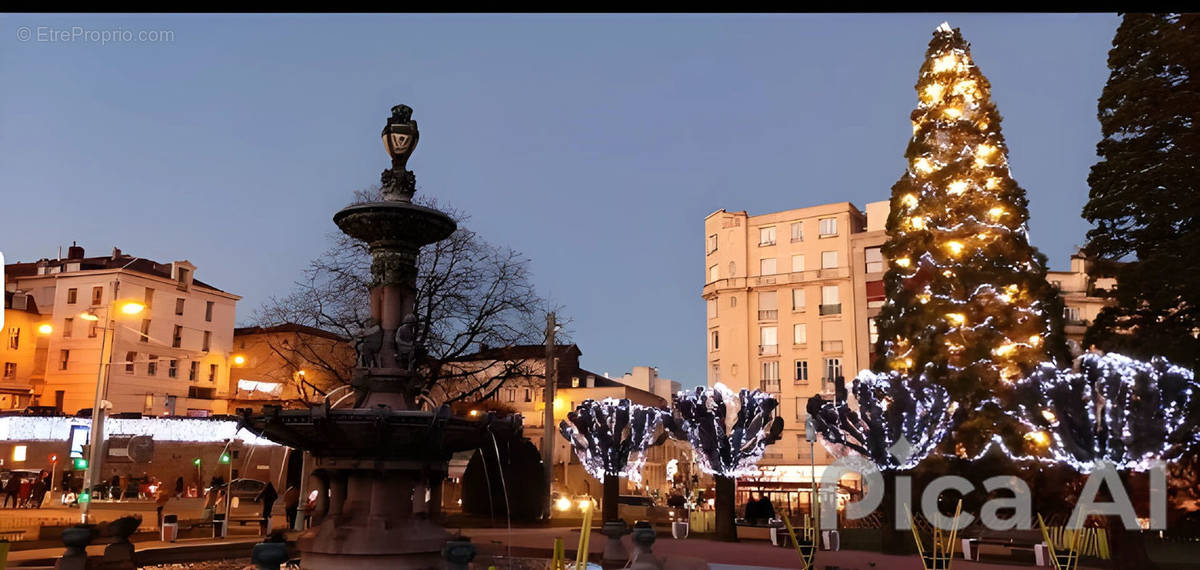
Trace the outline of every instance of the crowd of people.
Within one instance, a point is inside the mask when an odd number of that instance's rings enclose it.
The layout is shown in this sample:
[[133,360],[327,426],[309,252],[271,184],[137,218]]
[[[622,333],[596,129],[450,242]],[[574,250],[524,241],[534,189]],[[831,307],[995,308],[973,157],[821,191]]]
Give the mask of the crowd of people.
[[3,508],[9,508],[10,503],[15,508],[41,508],[51,484],[49,471],[42,470],[37,474],[27,474],[12,472],[2,488],[4,496]]

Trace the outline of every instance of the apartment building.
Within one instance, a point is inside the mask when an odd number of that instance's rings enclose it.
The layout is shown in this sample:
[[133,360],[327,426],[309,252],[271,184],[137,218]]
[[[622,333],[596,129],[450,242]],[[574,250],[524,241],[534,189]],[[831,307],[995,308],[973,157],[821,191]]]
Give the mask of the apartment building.
[[1074,355],[1087,348],[1083,343],[1084,334],[1103,308],[1112,301],[1106,297],[1106,293],[1114,291],[1117,286],[1115,277],[1098,275],[1093,270],[1092,264],[1085,254],[1077,250],[1070,258],[1068,271],[1047,271],[1047,278],[1058,290],[1064,302],[1064,322],[1068,345]]
[[[707,306],[708,385],[722,383],[733,389],[760,389],[777,395],[786,427],[782,440],[768,448],[761,464],[780,474],[781,480],[810,478],[809,463],[827,464],[829,459],[818,446],[813,458],[804,433],[806,402],[813,394],[832,394],[836,377],[850,378],[870,364],[874,316],[883,302],[883,261],[879,248],[886,239],[885,230],[888,202],[868,203],[865,214],[847,201],[754,216],[720,210],[706,217],[705,283],[702,294]],[[789,476],[787,466],[797,466]]]
[[[236,308],[239,297],[196,279],[196,266],[185,260],[162,263],[125,254],[115,247],[110,256],[86,257],[82,247],[71,246],[66,258],[5,265],[6,287],[33,297],[41,317],[53,327],[47,341],[44,378],[33,385],[33,396],[41,405],[53,406],[69,414],[92,408],[100,374],[108,374],[107,399],[114,413],[137,412],[146,414],[206,416],[227,411],[226,401]],[[101,364],[111,362],[106,370]]]
[[42,319],[34,299],[25,293],[4,291],[3,296],[4,317],[0,340],[0,409],[24,408],[32,403],[33,385],[44,377],[47,339],[51,331],[49,323]]
[[230,400],[228,407],[232,411],[245,407],[259,412],[264,404],[279,405],[285,408],[301,408],[323,401],[326,395],[334,392],[332,402],[345,395],[356,358],[350,339],[322,329],[291,323],[269,326],[240,327],[234,330],[234,351],[230,366],[228,393]]

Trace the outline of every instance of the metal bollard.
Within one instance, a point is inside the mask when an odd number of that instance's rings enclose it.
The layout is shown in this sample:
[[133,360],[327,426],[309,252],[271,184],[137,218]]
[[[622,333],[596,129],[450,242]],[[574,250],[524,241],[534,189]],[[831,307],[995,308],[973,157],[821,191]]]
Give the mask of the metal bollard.
[[223,513],[216,513],[213,518],[213,531],[212,538],[223,538],[227,536],[227,526],[226,515]]

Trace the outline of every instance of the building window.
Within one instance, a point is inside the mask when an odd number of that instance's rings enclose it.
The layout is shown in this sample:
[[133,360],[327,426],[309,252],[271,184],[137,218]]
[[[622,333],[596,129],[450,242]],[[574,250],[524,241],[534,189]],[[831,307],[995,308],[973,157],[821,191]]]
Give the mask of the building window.
[[759,355],[773,355],[778,354],[777,333],[777,327],[773,326],[760,327],[760,338]]
[[803,241],[803,222],[793,222],[790,225],[791,242],[796,242]]
[[880,247],[865,248],[865,255],[866,265],[865,269],[867,273],[875,273],[882,272],[884,268],[882,252]]
[[819,220],[819,237],[824,237],[837,235],[837,218],[824,218]]
[[126,352],[125,361],[125,374],[134,374],[134,362],[136,358],[137,353],[133,351]]
[[776,245],[776,235],[775,226],[765,227],[760,228],[760,238],[759,245],[762,246]]
[[731,296],[730,299],[730,306],[732,307],[736,307],[737,305],[737,297],[735,296]]
[[67,290],[67,298],[66,303],[72,305],[77,303],[77,298],[78,290],[75,288],[71,288]]
[[3,370],[3,378],[7,380],[14,379],[16,376],[16,370],[17,364],[10,362],[5,362]]
[[578,388],[580,385],[580,378],[576,376],[574,376],[573,378],[572,376],[571,384],[572,388]]
[[148,358],[147,371],[147,375],[154,378],[157,374],[157,363],[158,356],[151,354]]
[[1050,283],[1057,289],[1061,291],[1062,287],[1062,284],[1060,280],[1051,280]]
[[206,303],[205,322],[211,322],[213,317],[214,302],[208,301]]
[[1081,321],[1080,312],[1079,307],[1064,307],[1064,319],[1069,323],[1077,323]]
[[140,337],[141,342],[149,342],[149,332],[151,323],[150,319],[143,319],[141,326],[141,339]]
[[706,305],[707,303],[707,314],[709,319],[713,319],[717,318],[718,314],[718,304],[716,299],[708,299]]
[[10,349],[15,350],[19,349],[20,335],[20,327],[11,327],[8,329],[9,335],[9,340],[8,344]]
[[90,321],[88,328],[88,338],[94,338],[97,336],[99,329],[98,321]]
[[215,382],[217,377],[218,368],[218,364],[210,364],[210,368],[208,377],[208,381],[211,383]]
[[153,412],[154,398],[153,393],[146,393],[144,401],[144,414],[152,414]]
[[841,352],[843,349],[843,342],[840,340],[821,340],[821,348],[822,352]]
[[714,331],[710,331],[711,342],[710,343],[711,348],[709,349],[714,351],[719,349],[719,334],[717,330],[712,330]]
[[711,365],[711,373],[710,371],[712,382],[715,383],[720,381],[720,364],[714,361]]
[[168,361],[168,378],[177,378],[178,360],[172,359]]
[[718,265],[715,264],[709,267],[709,282],[711,283],[717,281],[719,278],[719,270]]
[[175,314],[180,316],[184,314],[185,300],[184,298],[177,298],[176,303],[175,310]]
[[[808,442],[804,433],[797,434],[797,460],[801,462],[814,462],[813,454],[815,447],[813,442]],[[804,421],[805,418],[798,417],[797,421]]]
[[878,337],[878,329],[876,319],[875,317],[869,317],[867,320],[869,335],[869,343],[873,346],[877,343]]
[[714,235],[709,235],[707,239],[706,254],[710,254],[718,250],[718,238],[717,234],[712,234]]
[[73,334],[73,318],[65,318],[63,324],[62,338],[71,338]]
[[805,360],[795,360],[795,373],[794,382],[803,384],[808,382],[808,362]]
[[822,269],[834,269],[838,267],[838,251],[823,251],[821,255]]
[[758,320],[778,320],[777,294],[775,291],[758,292]]
[[69,350],[60,350],[59,370],[68,370],[69,354]]
[[780,392],[779,365],[779,361],[764,361],[762,364],[762,376],[760,382],[760,387],[762,391],[776,393]]
[[822,286],[822,302],[820,312],[821,315],[825,315],[840,314],[839,286],[835,285]]
[[27,457],[27,445],[15,445],[13,449],[13,462],[22,462],[26,461]]
[[532,402],[532,390],[528,388],[524,388],[524,402]]
[[153,307],[154,289],[148,287],[145,289],[144,300],[144,305],[147,310]]
[[102,304],[103,298],[103,286],[96,286],[98,287],[93,287],[92,294],[91,304],[94,306],[98,306]]
[[189,381],[196,381],[198,373],[198,361],[191,361],[189,368]]
[[803,311],[806,305],[805,290],[801,288],[791,289],[792,309],[794,311]]
[[175,325],[173,334],[172,343],[172,347],[177,348],[181,348],[181,340],[183,327],[179,325]]
[[206,352],[210,351],[211,335],[211,331],[204,331],[203,336],[202,347],[202,351]]
[[807,337],[806,324],[801,323],[793,324],[793,334],[794,344],[802,345],[807,343]]
[[189,270],[180,266],[177,270],[177,279],[178,283],[177,288],[182,290],[186,290],[188,284]]
[[796,272],[803,272],[805,263],[804,262],[804,255],[791,255],[791,271],[795,273]]
[[776,258],[764,258],[760,260],[760,275],[772,275],[776,274]]
[[823,388],[830,392],[834,391],[837,379],[843,375],[841,357],[830,357],[824,359],[824,375],[822,380],[824,385]]

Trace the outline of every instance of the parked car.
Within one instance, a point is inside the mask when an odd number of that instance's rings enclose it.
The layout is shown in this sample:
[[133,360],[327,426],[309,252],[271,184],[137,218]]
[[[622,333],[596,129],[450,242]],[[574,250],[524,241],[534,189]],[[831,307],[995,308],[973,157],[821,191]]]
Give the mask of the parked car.
[[564,514],[582,514],[587,507],[592,504],[593,500],[589,495],[573,495],[566,493],[556,491],[551,494],[551,505],[556,512]]
[[37,469],[4,469],[0,471],[0,488],[3,488],[14,475],[18,476],[25,480],[31,481],[40,476],[41,471]]
[[678,520],[688,520],[687,509],[670,507],[656,504],[652,497],[646,496],[623,495],[618,497],[618,517],[631,525],[638,521],[645,521],[655,526],[664,525],[668,526]]

